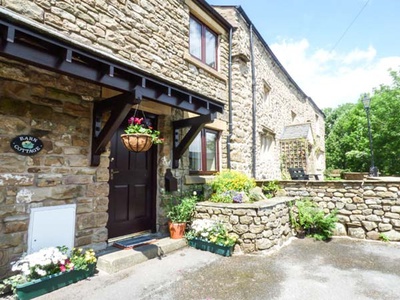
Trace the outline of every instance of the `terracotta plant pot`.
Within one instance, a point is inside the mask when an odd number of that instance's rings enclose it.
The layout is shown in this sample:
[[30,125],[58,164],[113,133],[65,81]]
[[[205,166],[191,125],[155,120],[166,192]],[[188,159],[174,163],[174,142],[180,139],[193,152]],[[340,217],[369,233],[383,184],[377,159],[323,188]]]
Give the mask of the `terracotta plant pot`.
[[186,223],[174,223],[170,221],[168,223],[170,235],[171,239],[179,239],[183,238],[185,231],[186,227]]
[[130,151],[137,152],[144,152],[150,149],[150,148],[153,144],[151,135],[145,134],[122,134],[121,137],[122,142],[126,149]]

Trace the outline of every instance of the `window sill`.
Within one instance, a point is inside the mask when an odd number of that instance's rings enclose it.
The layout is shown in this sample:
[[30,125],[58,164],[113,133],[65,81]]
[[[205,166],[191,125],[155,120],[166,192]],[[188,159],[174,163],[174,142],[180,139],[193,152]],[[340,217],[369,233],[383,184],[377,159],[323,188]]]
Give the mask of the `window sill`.
[[205,184],[209,183],[213,180],[215,176],[213,175],[186,175],[184,178],[184,183],[188,185],[195,184]]
[[190,55],[189,53],[185,52],[184,53],[184,60],[196,66],[197,67],[202,69],[211,74],[219,79],[224,81],[227,82],[227,77],[223,75],[216,70],[208,66],[202,62],[195,58]]

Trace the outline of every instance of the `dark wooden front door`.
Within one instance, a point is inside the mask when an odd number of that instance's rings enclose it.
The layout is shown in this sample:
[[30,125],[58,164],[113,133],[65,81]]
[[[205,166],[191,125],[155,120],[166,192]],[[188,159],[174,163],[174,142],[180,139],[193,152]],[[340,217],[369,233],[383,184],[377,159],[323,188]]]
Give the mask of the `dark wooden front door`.
[[[120,139],[120,135],[123,134],[127,124],[126,120],[114,135],[111,141],[110,176],[109,213],[109,217],[107,226],[108,230],[108,237],[111,238],[147,230],[155,231],[156,175],[155,163],[157,147],[153,145],[148,151],[139,153],[128,151],[123,145]],[[156,120],[155,117],[145,115],[154,124]]]

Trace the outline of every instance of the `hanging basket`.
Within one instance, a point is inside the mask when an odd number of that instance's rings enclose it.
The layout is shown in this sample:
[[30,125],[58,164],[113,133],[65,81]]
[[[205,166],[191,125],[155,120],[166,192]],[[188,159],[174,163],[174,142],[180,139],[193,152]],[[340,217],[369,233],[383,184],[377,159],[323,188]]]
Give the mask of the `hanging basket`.
[[126,149],[130,151],[137,152],[144,152],[150,149],[153,144],[151,135],[146,134],[122,134],[121,137],[122,142]]

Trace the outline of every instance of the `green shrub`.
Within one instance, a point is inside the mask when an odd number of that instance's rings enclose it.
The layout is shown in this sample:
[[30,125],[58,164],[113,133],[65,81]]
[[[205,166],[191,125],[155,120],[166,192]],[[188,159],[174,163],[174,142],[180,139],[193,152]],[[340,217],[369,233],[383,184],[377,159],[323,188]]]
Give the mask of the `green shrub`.
[[232,197],[230,193],[220,193],[218,194],[213,194],[210,199],[211,202],[222,203],[231,203],[233,202]]
[[279,192],[280,188],[280,185],[279,187],[278,181],[274,180],[272,181],[267,182],[269,183],[263,183],[262,188],[262,190],[264,194],[267,198],[271,198],[275,196],[278,190]]
[[217,175],[211,184],[212,188],[215,193],[221,193],[229,191],[235,191],[239,192],[244,191],[242,192],[248,193],[250,189],[254,188],[256,185],[255,180],[240,172],[231,170],[226,170],[228,171],[223,171]]
[[196,205],[198,198],[194,194],[174,192],[175,193],[167,193],[163,195],[162,200],[162,204],[165,210],[167,217],[174,223],[182,223],[189,222],[194,213]]
[[335,225],[337,221],[337,211],[335,210],[328,214],[325,214],[322,209],[319,208],[316,203],[315,203],[307,199],[305,200],[300,200],[296,201],[295,205],[291,208],[290,213],[290,217],[291,223],[294,228],[298,230],[304,230],[306,235],[314,238],[318,240],[327,240],[332,236]]
[[[211,196],[210,201],[215,202],[222,202],[229,203],[233,202],[233,197],[239,193],[244,192],[247,196],[250,190],[256,186],[255,180],[240,172],[231,170],[223,171],[217,175],[211,184],[212,192]],[[237,202],[241,203],[241,200]]]

